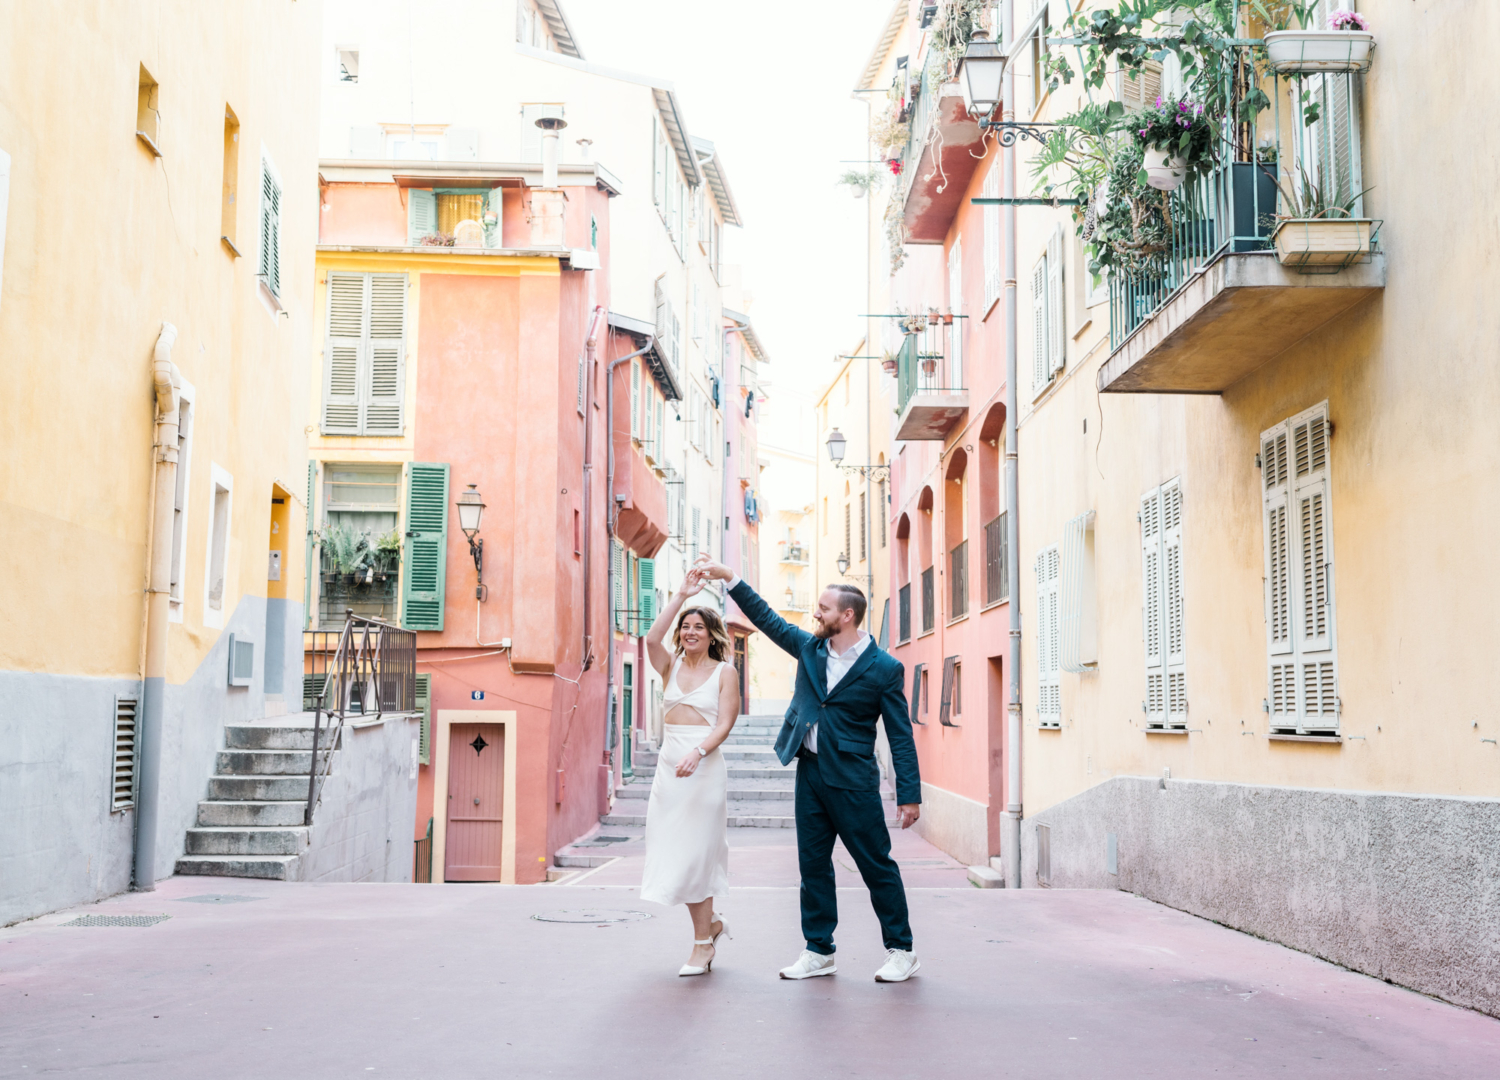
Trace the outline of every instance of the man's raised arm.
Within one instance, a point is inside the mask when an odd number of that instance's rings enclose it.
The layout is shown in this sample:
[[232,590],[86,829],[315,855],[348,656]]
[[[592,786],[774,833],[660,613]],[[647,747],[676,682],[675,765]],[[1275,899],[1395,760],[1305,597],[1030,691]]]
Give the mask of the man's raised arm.
[[746,617],[775,644],[794,657],[799,657],[802,649],[813,638],[809,633],[791,625],[779,616],[752,588],[725,565],[712,561],[701,555],[694,568],[703,569],[710,579],[726,581],[729,587],[729,593]]

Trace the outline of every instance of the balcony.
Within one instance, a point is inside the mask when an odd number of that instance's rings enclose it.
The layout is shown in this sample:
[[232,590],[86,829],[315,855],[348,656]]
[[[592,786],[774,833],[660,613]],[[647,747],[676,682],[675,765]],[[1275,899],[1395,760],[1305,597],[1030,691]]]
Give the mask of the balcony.
[[786,590],[779,598],[781,602],[777,604],[778,609],[784,611],[807,612],[812,610],[810,595],[807,591],[799,592],[792,590]]
[[[1378,248],[1378,222],[1368,222],[1372,236],[1367,246],[1334,263],[1295,265],[1279,261],[1272,242],[1272,215],[1292,212],[1277,181],[1307,175],[1322,187],[1351,194],[1364,191],[1360,152],[1357,73],[1307,76],[1299,86],[1275,76],[1265,81],[1274,106],[1259,119],[1260,155],[1268,143],[1277,149],[1273,162],[1225,161],[1206,177],[1192,178],[1170,195],[1172,228],[1167,248],[1133,276],[1110,273],[1110,325],[1112,353],[1097,377],[1100,391],[1127,393],[1219,393],[1385,287],[1385,256]],[[1322,117],[1312,125],[1303,123],[1304,108],[1316,99]],[[1364,220],[1363,196],[1354,199],[1353,218]],[[1237,146],[1233,126],[1223,135],[1225,147]],[[1247,156],[1248,148],[1227,156]]]
[[919,333],[906,335],[898,355],[898,417],[896,438],[909,441],[943,440],[968,414],[968,393],[963,384],[963,368],[960,348],[962,316],[929,314],[927,326]]
[[804,566],[809,565],[809,553],[807,548],[796,542],[780,542],[778,549],[778,561],[784,564]]
[[943,244],[974,172],[985,155],[982,148],[982,128],[969,115],[960,85],[955,81],[941,82],[944,73],[941,55],[935,49],[928,52],[928,64],[912,102],[909,140],[902,157],[905,185],[904,222],[908,244]]

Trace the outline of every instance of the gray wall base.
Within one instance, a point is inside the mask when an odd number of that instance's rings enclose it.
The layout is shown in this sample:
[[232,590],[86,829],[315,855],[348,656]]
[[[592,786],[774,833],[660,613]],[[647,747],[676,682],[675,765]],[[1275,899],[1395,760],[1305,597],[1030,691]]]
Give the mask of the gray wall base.
[[[1037,885],[1037,825],[1050,827],[1051,886],[1070,888],[1118,888],[1449,1001],[1500,1017],[1500,800],[1276,787],[1119,776],[1025,819],[1022,828],[1022,883]],[[1116,836],[1118,874],[1107,872],[1109,834]]]
[[417,799],[416,758],[420,720],[401,717],[363,728],[345,730],[342,745],[323,784],[320,803],[315,810],[308,844],[299,861],[298,877],[304,881],[343,882],[411,882],[414,852],[413,828]]

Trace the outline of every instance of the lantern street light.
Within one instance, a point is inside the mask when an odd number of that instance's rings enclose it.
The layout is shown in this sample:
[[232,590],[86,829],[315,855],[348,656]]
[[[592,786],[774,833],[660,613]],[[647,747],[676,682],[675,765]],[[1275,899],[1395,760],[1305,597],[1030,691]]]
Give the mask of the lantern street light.
[[998,42],[992,40],[985,31],[977,29],[966,48],[962,62],[962,71],[972,112],[983,118],[989,118],[1001,100],[1001,86],[1006,60]]
[[479,581],[476,591],[476,597],[483,599],[482,566],[482,556],[483,542],[482,538],[477,538],[485,505],[475,484],[468,484],[468,490],[460,494],[457,504],[460,526],[468,541]]
[[846,442],[845,436],[835,427],[831,432],[826,443],[830,459],[836,465],[840,464],[845,456]]
[[846,574],[850,564],[849,558],[846,553],[841,553],[837,558],[836,563],[839,573],[842,575]]

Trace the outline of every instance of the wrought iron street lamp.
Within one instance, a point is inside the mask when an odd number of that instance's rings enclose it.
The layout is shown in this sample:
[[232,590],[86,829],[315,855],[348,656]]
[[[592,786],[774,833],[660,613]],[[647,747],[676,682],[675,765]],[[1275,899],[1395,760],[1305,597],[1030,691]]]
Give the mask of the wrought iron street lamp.
[[847,573],[850,563],[847,554],[841,553],[836,560],[836,565],[840,574],[843,575]]
[[460,494],[457,505],[460,527],[468,540],[478,579],[476,595],[482,598],[482,558],[483,540],[477,536],[479,531],[485,504],[475,484],[468,484],[468,490]]
[[962,63],[962,71],[972,111],[981,118],[989,118],[1001,100],[1001,87],[1006,58],[998,42],[991,40],[985,31],[977,29],[966,48]]
[[835,427],[831,432],[826,443],[830,459],[834,464],[839,465],[845,456],[846,442],[845,436]]

